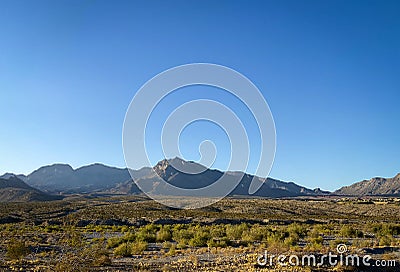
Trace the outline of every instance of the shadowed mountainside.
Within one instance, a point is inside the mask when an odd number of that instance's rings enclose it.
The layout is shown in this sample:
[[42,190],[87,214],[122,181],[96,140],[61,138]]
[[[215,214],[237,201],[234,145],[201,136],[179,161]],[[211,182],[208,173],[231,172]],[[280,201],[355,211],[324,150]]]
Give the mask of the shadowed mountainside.
[[[252,196],[271,197],[311,196],[330,194],[318,189],[312,190],[298,185],[292,182],[285,182],[270,178],[264,179],[240,172],[223,172],[218,170],[208,169],[203,166],[193,162],[183,160],[178,158],[168,160],[166,159],[159,162],[153,167],[153,171],[149,171],[147,175],[138,178],[136,182],[147,191],[154,194],[158,194],[165,191],[165,187],[159,184],[159,177],[161,177],[170,184],[181,188],[192,189],[204,187],[209,185],[215,182],[225,174],[225,178],[235,184],[240,179],[239,183],[230,195],[244,196],[248,196],[249,186],[254,177],[264,183],[259,190]],[[127,182],[120,184],[111,190],[113,193],[136,193],[138,189],[135,183],[131,179]],[[178,170],[172,166],[179,166],[184,172]],[[192,172],[202,172],[198,174],[187,174]]]
[[345,186],[334,192],[335,194],[342,195],[362,196],[371,195],[400,195],[400,173],[392,178],[388,178],[376,177],[369,180],[364,180],[353,184],[349,186]]
[[[74,169],[69,165],[65,164],[54,164],[49,166],[44,166],[34,171],[27,176],[19,175],[21,179],[31,186],[46,192],[55,193],[89,193],[106,190],[114,187],[119,183],[129,180],[131,177],[128,170],[114,167],[107,166],[102,164],[94,164]],[[132,171],[133,175],[141,176],[147,173],[148,169],[144,168],[137,171]],[[3,176],[6,177],[12,174],[7,173]]]
[[[207,168],[194,162],[183,160],[179,158],[165,159],[157,163],[153,168],[145,167],[138,170],[131,170],[107,166],[102,164],[93,164],[75,169],[66,164],[55,164],[39,168],[27,176],[7,173],[0,177],[4,179],[16,177],[28,185],[45,192],[66,194],[71,193],[80,193],[84,194],[97,193],[126,194],[139,194],[143,192],[136,186],[136,182],[149,193],[158,194],[165,191],[165,186],[159,183],[161,177],[170,184],[181,188],[192,189],[204,187],[213,183],[222,177],[235,184],[240,180],[237,186],[229,195],[234,196],[284,197],[331,195],[329,191],[323,191],[318,188],[313,190],[296,184],[292,182],[286,182],[270,178],[264,179],[241,172],[225,172]],[[374,178],[343,187],[333,193],[337,195],[362,196],[371,195],[400,195],[400,174],[392,178]],[[259,190],[254,195],[248,195],[249,187],[253,179],[259,180],[262,184]],[[179,165],[180,171],[172,167]],[[199,174],[187,174],[194,171]],[[135,179],[134,183],[131,176]]]
[[60,197],[56,196],[49,195],[38,190],[28,185],[23,181],[16,176],[8,175],[7,178],[0,178],[0,202],[18,202],[41,201],[45,201],[61,199]]
[[[261,188],[252,196],[273,197],[311,196],[330,194],[319,189],[313,190],[298,185],[292,182],[285,182],[270,178],[264,180],[242,172],[224,172],[217,170],[207,168],[197,163],[183,160],[179,158],[169,159],[165,159],[159,162],[152,168],[147,167],[137,170],[131,170],[107,166],[100,164],[94,164],[74,169],[69,165],[65,164],[55,164],[39,168],[27,176],[19,175],[18,177],[29,185],[37,189],[50,193],[81,193],[86,194],[104,192],[102,193],[121,194],[139,194],[141,191],[132,179],[131,175],[141,187],[152,193],[157,194],[165,191],[162,184],[159,183],[159,176],[169,183],[177,187],[191,189],[204,187],[213,183],[223,176],[229,183],[238,184],[235,189],[231,192],[231,195],[248,196],[248,189],[253,178],[263,182]],[[9,177],[15,175],[7,173],[2,177]],[[187,174],[194,171],[201,173],[195,174]],[[180,172],[173,165],[179,165]]]

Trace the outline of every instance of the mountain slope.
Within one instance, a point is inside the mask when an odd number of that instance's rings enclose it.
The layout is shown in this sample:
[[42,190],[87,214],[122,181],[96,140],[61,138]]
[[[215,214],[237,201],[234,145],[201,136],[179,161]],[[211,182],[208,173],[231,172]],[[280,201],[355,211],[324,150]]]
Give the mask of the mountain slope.
[[115,186],[116,184],[131,179],[127,169],[123,169],[107,166],[100,164],[94,164],[82,167],[75,170],[69,165],[63,164],[55,164],[53,165],[42,167],[28,175],[26,179],[27,183],[34,187],[45,191],[54,192],[73,192],[84,193],[102,190]]
[[[84,166],[74,170],[70,165],[64,164],[55,164],[48,166],[41,167],[27,176],[21,176],[27,184],[42,191],[54,193],[97,193],[101,192],[117,194],[135,194],[142,193],[132,178],[147,192],[155,194],[164,194],[167,187],[161,183],[159,178],[161,177],[170,184],[181,188],[192,189],[201,188],[210,185],[222,177],[230,184],[237,184],[237,180],[241,177],[239,184],[231,193],[231,195],[248,196],[249,187],[254,177],[262,182],[262,187],[252,196],[273,197],[312,196],[329,194],[318,189],[312,190],[298,185],[292,182],[285,182],[270,178],[264,180],[258,177],[240,172],[224,172],[217,170],[209,169],[197,163],[183,160],[179,158],[170,159],[166,159],[157,163],[153,168],[147,167],[137,170],[131,170],[106,166],[101,164],[95,164]],[[182,171],[175,169],[173,165],[178,166]],[[174,196],[174,191],[166,193]],[[197,172],[200,174],[187,174],[192,172]],[[4,177],[9,176],[12,174],[5,174]]]
[[60,198],[56,196],[52,196],[35,189],[28,185],[16,176],[11,176],[9,175],[7,179],[5,178],[0,178],[0,202],[16,202],[39,201],[46,201],[60,199]]
[[349,186],[345,186],[334,192],[335,194],[342,195],[362,196],[369,195],[400,195],[400,173],[392,178],[388,178],[376,177],[369,180],[364,180],[353,184]]
[[[251,182],[254,176],[240,172],[229,172],[225,173],[218,170],[207,169],[203,166],[193,162],[188,162],[178,158],[167,160],[163,160],[158,163],[149,174],[136,179],[137,183],[148,192],[155,194],[165,193],[166,187],[160,184],[158,176],[162,177],[166,181],[170,184],[181,188],[192,189],[204,187],[213,183],[226,174],[225,178],[235,184],[239,176],[243,176],[240,181],[237,187],[232,191],[230,195],[249,196],[248,190]],[[267,178],[261,187],[253,196],[272,197],[310,196],[323,195],[330,193],[317,190],[311,190],[291,182],[285,182],[269,178]],[[134,182],[131,180],[118,185],[112,190],[113,192],[126,193],[136,193],[140,191]],[[173,165],[177,165],[185,172],[182,172],[174,168]],[[204,171],[198,174],[188,174],[188,172],[199,172]],[[173,190],[169,193],[174,195]],[[262,178],[257,178],[262,182]]]
[[22,174],[18,175],[16,175],[12,173],[6,173],[1,176],[0,177],[0,178],[5,179],[9,179],[11,177],[16,177],[25,182],[26,180],[26,176]]

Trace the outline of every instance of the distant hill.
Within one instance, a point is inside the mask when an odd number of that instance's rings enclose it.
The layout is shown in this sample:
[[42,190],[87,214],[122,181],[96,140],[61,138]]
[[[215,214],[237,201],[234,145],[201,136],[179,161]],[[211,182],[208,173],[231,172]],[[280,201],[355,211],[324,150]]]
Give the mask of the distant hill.
[[[161,187],[157,180],[159,176],[169,183],[180,188],[193,189],[203,187],[213,183],[224,175],[223,171],[208,169],[197,163],[185,161],[179,158],[175,158],[168,160],[163,160],[159,162],[154,166],[153,171],[148,170],[148,174],[137,178],[136,182],[153,194],[158,194],[166,189]],[[308,189],[291,182],[285,182],[268,178],[254,195],[264,197],[282,197],[305,196],[313,196],[329,194],[329,192],[325,192],[318,189],[314,190]],[[245,196],[249,196],[248,190],[251,182],[254,176],[240,172],[227,172],[225,177],[235,182],[238,176],[243,175],[239,184],[230,195]],[[120,184],[111,190],[113,193],[135,193],[140,192],[134,181],[130,180]],[[184,172],[179,171],[172,166],[179,165]],[[202,172],[198,174],[186,174],[189,172]],[[261,180],[261,178],[255,177]]]
[[65,164],[56,164],[42,167],[28,175],[25,180],[29,185],[47,192],[82,193],[88,193],[114,187],[116,184],[131,179],[127,169],[123,169],[107,166],[100,164],[94,164],[82,167],[75,170],[69,165]]
[[16,202],[39,201],[46,201],[60,199],[60,197],[47,194],[40,191],[26,184],[26,183],[16,176],[8,174],[9,175],[3,175],[0,179],[0,202]]
[[364,180],[353,184],[349,186],[345,186],[334,192],[334,194],[341,195],[360,196],[373,195],[377,196],[378,195],[400,195],[400,173],[392,178],[388,178],[376,177],[369,180]]
[[[47,200],[52,198],[51,194],[61,194],[77,193],[86,194],[97,193],[120,194],[138,194],[143,193],[132,179],[131,175],[140,186],[155,194],[166,191],[159,182],[159,176],[171,184],[181,188],[193,189],[203,187],[213,183],[224,175],[229,180],[236,181],[238,176],[242,177],[237,187],[231,192],[231,196],[285,197],[310,196],[316,196],[331,195],[329,191],[323,191],[318,188],[310,189],[291,182],[286,182],[271,178],[264,179],[241,172],[224,172],[207,168],[194,162],[183,160],[179,158],[165,159],[157,163],[153,168],[147,167],[137,170],[131,170],[107,166],[102,164],[93,164],[74,169],[69,164],[55,164],[41,167],[28,175],[15,175],[11,173],[7,173],[0,177],[0,188],[1,192],[0,201],[9,201],[9,199]],[[400,173],[392,178],[385,178],[377,177],[337,189],[333,194],[338,195],[360,196],[373,195],[377,196],[384,195],[400,195]],[[260,189],[253,195],[248,195],[249,187],[254,177],[262,182]],[[179,165],[183,172],[177,170],[172,165]],[[200,174],[186,174],[194,171]]]
[[[138,194],[142,192],[132,179],[131,175],[142,188],[147,188],[151,193],[158,194],[165,191],[159,181],[159,176],[171,184],[181,188],[193,189],[207,186],[213,183],[225,174],[225,178],[232,181],[232,183],[236,182],[238,176],[242,176],[239,185],[232,191],[231,195],[244,196],[248,196],[248,190],[254,176],[240,172],[229,172],[225,173],[219,170],[209,169],[197,163],[183,160],[178,158],[159,161],[153,168],[147,167],[137,170],[129,170],[126,168],[120,168],[112,167],[101,164],[93,164],[74,169],[70,165],[64,164],[55,164],[41,167],[27,176],[19,175],[19,179],[25,181],[28,185],[45,192],[50,193],[80,193],[84,194],[97,193],[126,194]],[[273,197],[316,196],[329,194],[329,192],[322,191],[318,189],[312,190],[298,185],[292,182],[286,182],[270,178],[268,178],[263,183],[260,189],[252,196]],[[179,171],[171,165],[179,165],[184,172]],[[198,174],[187,174],[187,172],[194,172],[202,172]],[[15,176],[12,174],[6,174],[3,177]],[[256,179],[263,180],[260,178],[256,177]]]
[[11,177],[16,177],[23,181],[27,180],[26,179],[26,176],[21,174],[20,175],[16,175],[12,173],[6,173],[1,176],[0,177],[0,178],[5,179],[9,179]]

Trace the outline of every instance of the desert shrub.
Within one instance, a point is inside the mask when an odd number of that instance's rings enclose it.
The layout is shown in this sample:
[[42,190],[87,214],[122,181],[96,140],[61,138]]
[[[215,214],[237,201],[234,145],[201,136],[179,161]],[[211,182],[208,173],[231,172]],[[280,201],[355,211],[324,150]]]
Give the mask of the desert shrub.
[[[326,224],[320,224],[314,225],[313,229],[314,229],[319,233],[325,235],[335,235],[336,233],[336,226],[334,224],[330,223]],[[307,236],[307,231],[306,234]],[[304,225],[303,227],[305,227]]]
[[188,247],[189,241],[190,240],[183,239],[181,240],[177,243],[176,248],[180,249],[184,249]]
[[294,234],[290,234],[289,237],[285,238],[284,240],[284,244],[290,247],[292,247],[297,246],[298,242],[299,242],[300,238],[297,233],[292,233]]
[[172,230],[173,232],[178,231],[183,229],[187,229],[187,225],[183,224],[175,224],[174,226],[173,224]]
[[129,231],[129,227],[127,226],[122,226],[121,228],[121,232],[124,233]]
[[189,245],[195,247],[202,247],[207,246],[207,241],[211,238],[209,233],[205,231],[200,231],[196,232],[193,238],[189,240]]
[[132,243],[131,246],[131,254],[141,254],[148,248],[148,244],[147,242],[139,241],[138,242]]
[[60,226],[56,225],[47,225],[46,227],[45,225],[44,231],[48,233],[50,233],[57,232],[61,230]]
[[285,239],[289,237],[290,236],[289,232],[288,232],[283,229],[277,229],[275,230],[271,230],[266,233],[266,239],[264,236],[264,241],[270,241],[268,242],[277,241],[275,242],[283,243]]
[[367,248],[367,247],[369,248],[374,246],[374,241],[371,239],[363,239],[359,240],[354,240],[352,244],[355,248]]
[[176,246],[175,244],[171,244],[167,253],[168,256],[174,256],[176,253]]
[[254,228],[252,228],[248,230],[243,232],[242,235],[241,240],[246,243],[250,244],[251,243],[258,242],[263,240],[263,234],[262,230]]
[[102,233],[106,231],[106,227],[102,225],[98,225],[94,227],[94,231]]
[[351,226],[348,226],[346,225],[341,228],[339,233],[341,237],[351,238],[355,237],[362,238],[364,236],[362,231],[360,230],[355,229]]
[[103,255],[99,255],[96,259],[93,260],[93,265],[96,266],[108,266],[112,264],[111,260],[109,256],[105,254],[101,254]]
[[131,243],[129,242],[124,242],[114,249],[114,254],[118,256],[128,257],[133,255],[136,254],[142,254],[148,247],[148,243],[143,241],[139,241]]
[[308,237],[311,238],[317,238],[321,235],[319,229],[317,228],[312,228],[308,233]]
[[299,224],[297,223],[292,223],[294,224],[290,224],[287,229],[287,232],[289,232],[289,236],[297,237],[301,238],[305,238],[303,237],[307,236],[307,227]]
[[107,243],[106,247],[109,248],[114,248],[118,246],[124,242],[124,240],[120,237],[110,237],[107,241]]
[[308,244],[306,245],[306,249],[312,251],[320,251],[322,249],[323,245],[323,237],[321,236],[317,236],[319,237],[310,237],[308,240]]
[[179,243],[180,241],[185,240],[189,240],[193,238],[194,236],[193,232],[187,229],[181,229],[173,232],[173,239]]
[[388,235],[383,235],[385,236],[381,236],[379,239],[379,246],[390,246],[392,244],[393,240],[393,238],[392,237]]
[[114,249],[114,255],[126,257],[128,257],[132,255],[131,250],[131,244],[129,243],[123,243],[119,245],[119,246]]
[[288,247],[289,246],[285,245],[284,240],[279,233],[271,233],[266,239],[266,246],[271,250],[280,252],[285,251]]
[[20,259],[24,257],[30,253],[30,251],[29,249],[23,241],[18,241],[13,239],[12,241],[11,239],[7,247],[7,249],[6,256],[9,258],[13,260]]
[[90,271],[90,268],[89,268],[91,264],[82,259],[82,257],[70,252],[68,253],[67,253],[59,260],[52,266],[52,271],[59,272],[86,272]]
[[400,235],[400,225],[398,224],[390,224],[387,226],[389,234],[393,236],[394,235]]
[[226,228],[226,236],[231,240],[237,240],[241,239],[243,232],[248,230],[248,228],[247,224],[243,223],[239,225],[227,225]]
[[211,237],[216,238],[221,238],[226,236],[226,229],[224,225],[216,225],[211,227],[210,232]]
[[309,239],[311,240],[309,240],[311,244],[315,245],[317,244],[321,244],[322,246],[323,241],[323,237],[321,236],[317,236],[319,237],[313,237]]
[[159,242],[170,241],[172,239],[172,235],[169,229],[165,228],[161,228],[156,234],[156,241]]
[[379,224],[373,224],[371,228],[370,226],[370,230],[378,236],[395,235],[400,235],[400,225],[396,224],[393,224],[381,223]]
[[[283,240],[284,245],[288,246],[292,248],[297,246],[301,239],[307,236],[308,231],[306,227],[302,225],[296,223],[289,225],[286,229],[286,231],[283,231],[279,234],[278,239]],[[314,231],[310,234],[314,236],[314,237],[318,237],[319,235],[318,231],[316,230],[312,230]]]
[[166,241],[162,243],[162,247],[163,249],[167,249],[171,248],[172,245],[175,245],[173,243]]
[[140,241],[149,242],[155,242],[156,240],[156,230],[149,229],[143,228],[145,229],[140,229],[139,232],[136,233],[136,239]]
[[140,230],[145,231],[149,233],[153,233],[154,234],[159,230],[159,226],[154,224],[149,224],[147,225],[146,225],[140,228]]
[[267,236],[267,229],[258,225],[254,225],[254,226],[250,228],[249,234],[252,240],[255,241],[262,241],[264,236]]
[[74,230],[71,230],[67,231],[64,238],[64,242],[71,247],[78,248],[83,246],[84,240],[82,234]]
[[109,256],[109,252],[104,248],[104,242],[99,242],[94,244],[89,247],[86,247],[83,251],[81,255],[83,256],[89,260],[91,260],[91,265],[98,266],[102,266],[111,265],[111,260]]
[[116,225],[112,225],[111,228],[112,231],[115,232],[120,232],[121,230],[121,226]]
[[136,240],[136,236],[135,233],[131,232],[125,232],[124,236],[122,237],[123,241],[128,242],[132,242]]
[[320,229],[314,227],[308,234],[307,240],[308,244],[306,246],[307,249],[313,251],[318,251],[322,249],[323,242],[323,238],[320,233]]
[[219,247],[224,248],[230,245],[231,243],[231,242],[228,238],[224,237],[225,238],[219,238],[217,239],[213,238],[208,241],[207,244],[208,247]]

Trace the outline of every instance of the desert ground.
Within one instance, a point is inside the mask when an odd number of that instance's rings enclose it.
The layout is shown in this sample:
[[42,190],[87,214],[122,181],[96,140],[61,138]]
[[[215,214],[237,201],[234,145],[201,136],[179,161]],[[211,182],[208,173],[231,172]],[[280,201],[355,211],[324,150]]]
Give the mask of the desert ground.
[[[400,271],[400,200],[395,198],[338,198],[332,197],[285,199],[249,199],[228,198],[206,208],[190,210],[171,209],[141,196],[98,196],[88,197],[74,195],[59,201],[20,203],[0,203],[0,271],[212,271]],[[318,257],[331,252],[336,254],[338,245],[346,245],[346,251],[343,255],[371,256],[370,265],[331,265],[326,262],[316,265],[308,265],[273,262],[261,265],[257,259],[266,252],[276,256],[280,254],[302,256],[312,254]]]

